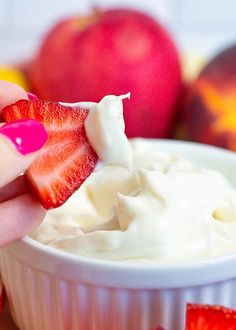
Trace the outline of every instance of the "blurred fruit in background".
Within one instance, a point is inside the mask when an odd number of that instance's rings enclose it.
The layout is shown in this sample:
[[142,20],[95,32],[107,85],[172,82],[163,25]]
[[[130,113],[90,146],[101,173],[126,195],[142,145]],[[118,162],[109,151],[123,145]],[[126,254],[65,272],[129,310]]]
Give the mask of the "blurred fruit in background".
[[203,70],[198,77],[193,83],[187,100],[186,113],[188,134],[191,139],[199,142],[221,146],[236,151],[236,46],[232,46],[222,52],[211,61]]
[[172,125],[182,85],[179,58],[175,47],[169,35],[160,24],[145,14],[133,10],[115,9],[101,12],[97,11],[86,17],[78,17],[65,20],[56,25],[46,37],[37,57],[33,62],[29,71],[29,76],[32,86],[32,91],[42,98],[57,101],[74,102],[83,100],[98,101],[106,94],[120,94],[131,92],[131,101],[126,101],[125,108],[126,133],[130,137],[138,136],[149,137],[166,137]]
[[182,54],[181,58],[183,81],[183,85],[182,87],[175,118],[174,120],[174,124],[171,137],[178,139],[184,140],[188,139],[188,136],[186,120],[186,102],[188,98],[188,95],[191,89],[191,85],[193,80],[198,76],[202,69],[206,64],[206,58],[195,53],[188,53],[188,55]]
[[23,89],[28,90],[29,90],[29,86],[27,80],[25,76],[21,70],[17,68],[8,66],[0,66],[0,80],[5,80],[20,85]]
[[174,124],[172,128],[171,136],[170,137],[175,139],[182,140],[187,140],[188,138],[186,120],[186,100],[189,92],[190,84],[189,82],[185,81],[182,87],[180,96],[177,109],[176,110],[176,114],[174,120]]
[[183,73],[183,78],[186,83],[191,83],[199,74],[206,65],[207,63],[207,61],[205,57],[200,55],[193,52],[191,52],[187,54],[181,54],[182,69]]

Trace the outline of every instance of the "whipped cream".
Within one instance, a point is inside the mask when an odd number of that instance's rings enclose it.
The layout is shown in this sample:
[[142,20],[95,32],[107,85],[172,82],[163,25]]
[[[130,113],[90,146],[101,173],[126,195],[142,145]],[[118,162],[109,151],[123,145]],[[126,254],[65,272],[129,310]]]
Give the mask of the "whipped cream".
[[[164,264],[171,264],[180,262],[202,260],[236,251],[236,192],[220,172],[198,167],[188,161],[175,156],[159,152],[146,139],[135,139],[129,143],[124,134],[124,130],[122,102],[123,97],[107,96],[99,104],[83,103],[78,105],[91,108],[86,123],[86,130],[89,140],[103,162],[83,184],[79,190],[59,209],[49,211],[45,220],[31,236],[40,242],[71,253],[101,259],[128,262],[156,262]],[[114,150],[103,150],[110,147]],[[112,112],[117,110],[117,116]]]

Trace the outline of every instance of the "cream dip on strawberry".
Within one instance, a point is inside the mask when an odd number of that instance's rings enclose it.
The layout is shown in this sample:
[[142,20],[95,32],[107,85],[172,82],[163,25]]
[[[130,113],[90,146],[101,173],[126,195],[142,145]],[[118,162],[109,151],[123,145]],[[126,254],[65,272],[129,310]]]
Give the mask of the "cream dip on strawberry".
[[126,167],[131,169],[132,165],[132,153],[130,145],[125,133],[125,127],[123,113],[123,107],[122,100],[126,98],[130,98],[130,92],[125,95],[117,96],[111,95],[105,96],[99,103],[91,102],[80,102],[71,104],[67,103],[60,103],[63,105],[89,109],[89,113],[85,121],[85,128],[88,139],[91,145],[96,152],[100,160],[107,165],[113,165]]
[[47,218],[31,236],[40,242],[71,253],[101,259],[128,262],[156,262],[166,264],[188,261],[205,260],[212,257],[222,255],[236,250],[236,191],[219,172],[199,167],[174,155],[165,154],[153,148],[148,140],[138,139],[129,142],[125,136],[124,128],[122,100],[126,96],[107,96],[98,103],[75,103],[80,107],[90,109],[85,124],[87,138],[102,162],[85,181],[80,188],[62,207],[48,212]]

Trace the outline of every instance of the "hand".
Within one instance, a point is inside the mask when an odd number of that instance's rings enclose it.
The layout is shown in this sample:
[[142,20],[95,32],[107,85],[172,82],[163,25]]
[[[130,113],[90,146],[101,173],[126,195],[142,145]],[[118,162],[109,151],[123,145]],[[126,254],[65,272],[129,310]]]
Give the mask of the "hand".
[[[38,122],[34,120],[24,120],[8,124],[0,123],[0,248],[14,240],[19,238],[32,231],[43,219],[45,215],[45,211],[41,205],[37,202],[31,194],[25,182],[24,176],[19,174],[24,173],[38,155],[40,149],[46,141],[47,135],[43,126]],[[0,117],[1,115],[1,109],[5,106],[13,103],[19,99],[27,99],[27,93],[22,89],[16,85],[2,81],[0,81]]]

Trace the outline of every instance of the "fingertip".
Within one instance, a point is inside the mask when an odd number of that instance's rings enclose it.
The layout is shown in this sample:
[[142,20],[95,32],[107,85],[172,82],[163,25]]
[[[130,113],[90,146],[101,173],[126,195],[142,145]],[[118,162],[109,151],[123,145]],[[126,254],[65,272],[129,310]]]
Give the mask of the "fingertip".
[[18,197],[12,200],[7,202],[9,204],[13,202],[15,203],[16,211],[18,207],[18,209],[22,215],[21,217],[22,217],[21,221],[19,221],[19,230],[20,230],[22,234],[21,236],[25,236],[24,235],[29,233],[33,230],[42,222],[46,215],[46,211],[44,207],[35,199],[35,197],[30,194],[26,194]]
[[13,241],[18,239],[32,232],[43,220],[46,214],[45,210],[31,195],[27,194],[28,195],[23,195],[14,199],[1,204],[0,207],[0,221],[1,225],[0,238],[0,248],[8,244]]
[[25,177],[24,175],[21,175],[19,176],[8,184],[1,188],[0,189],[0,203],[2,203],[15,198],[22,195],[29,194],[30,192],[30,190],[26,182]]
[[26,91],[21,87],[18,85],[8,81],[0,80],[0,111],[6,106],[11,104],[21,99],[27,99],[28,101],[28,96]]

